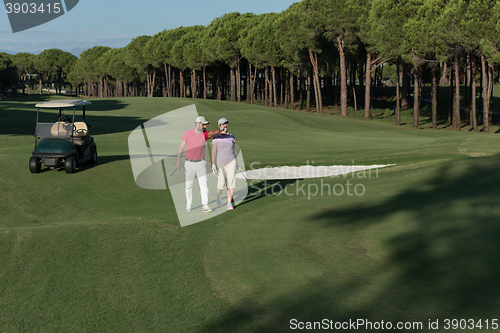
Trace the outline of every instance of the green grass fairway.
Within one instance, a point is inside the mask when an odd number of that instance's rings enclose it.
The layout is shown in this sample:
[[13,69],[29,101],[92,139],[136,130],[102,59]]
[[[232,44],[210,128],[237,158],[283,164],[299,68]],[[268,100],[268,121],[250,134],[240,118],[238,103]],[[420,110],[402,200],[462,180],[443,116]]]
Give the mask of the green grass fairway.
[[[391,332],[410,331],[396,328],[397,323],[422,323],[423,331],[428,331],[429,322],[439,321],[437,332],[448,332],[446,319],[466,319],[467,332],[493,332],[493,320],[500,321],[500,153],[500,135],[442,130],[414,130],[375,120],[351,119],[226,102],[168,98],[93,99],[87,113],[99,153],[98,165],[80,167],[74,175],[54,169],[31,175],[27,164],[34,146],[35,103],[56,96],[37,95],[16,101],[0,101],[0,332],[250,332],[255,333],[299,331],[290,329],[290,321],[311,322],[326,319],[341,323],[363,319],[376,324],[392,322]],[[135,185],[128,154],[127,136],[142,123],[165,112],[192,104],[210,121],[210,131],[221,116],[231,120],[231,130],[243,152],[247,170],[252,166],[397,164],[374,173],[362,172],[334,178],[249,182],[249,197],[236,209],[195,225],[180,228],[169,191],[142,189]],[[56,121],[54,115],[41,114],[46,120]]]

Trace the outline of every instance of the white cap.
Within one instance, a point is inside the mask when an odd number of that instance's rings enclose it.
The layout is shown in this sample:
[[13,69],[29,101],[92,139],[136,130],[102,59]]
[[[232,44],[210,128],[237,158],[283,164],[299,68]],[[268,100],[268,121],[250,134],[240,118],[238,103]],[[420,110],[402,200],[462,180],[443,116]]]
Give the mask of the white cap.
[[198,123],[209,124],[209,123],[204,116],[198,116],[195,121],[195,123]]
[[222,125],[226,123],[230,123],[229,122],[226,118],[220,118],[218,121],[218,125]]

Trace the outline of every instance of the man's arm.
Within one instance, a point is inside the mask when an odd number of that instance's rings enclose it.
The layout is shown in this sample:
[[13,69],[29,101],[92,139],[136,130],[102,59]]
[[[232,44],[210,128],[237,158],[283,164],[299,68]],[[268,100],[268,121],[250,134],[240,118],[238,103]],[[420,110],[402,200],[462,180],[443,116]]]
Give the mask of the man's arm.
[[186,141],[182,140],[181,139],[181,143],[178,151],[177,158],[176,168],[179,168],[181,163],[180,160],[183,152],[186,145]]
[[218,128],[217,130],[211,131],[207,131],[208,139],[209,139],[216,135],[220,133],[220,131]]

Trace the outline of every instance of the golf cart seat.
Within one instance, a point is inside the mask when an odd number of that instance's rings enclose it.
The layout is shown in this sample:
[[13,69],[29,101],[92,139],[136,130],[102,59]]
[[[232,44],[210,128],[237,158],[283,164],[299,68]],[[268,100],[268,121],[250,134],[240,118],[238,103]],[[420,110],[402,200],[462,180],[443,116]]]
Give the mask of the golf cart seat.
[[57,122],[52,125],[51,132],[52,137],[69,138],[71,137],[72,129],[72,125],[71,123],[63,122]]
[[76,122],[72,125],[74,125],[74,128],[73,137],[84,137],[88,136],[88,128],[85,122]]
[[88,128],[85,122],[76,122],[74,123],[73,124],[74,128],[73,135],[73,140],[74,144],[82,144],[89,134],[88,133]]

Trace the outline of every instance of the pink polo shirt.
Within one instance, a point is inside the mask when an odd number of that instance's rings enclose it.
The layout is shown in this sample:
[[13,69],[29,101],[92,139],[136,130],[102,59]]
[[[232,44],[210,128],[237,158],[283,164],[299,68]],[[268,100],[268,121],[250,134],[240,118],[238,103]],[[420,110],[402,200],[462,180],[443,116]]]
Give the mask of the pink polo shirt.
[[205,152],[205,142],[209,139],[207,131],[196,134],[193,128],[185,132],[182,138],[182,140],[186,142],[186,159],[194,160],[203,159]]

